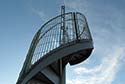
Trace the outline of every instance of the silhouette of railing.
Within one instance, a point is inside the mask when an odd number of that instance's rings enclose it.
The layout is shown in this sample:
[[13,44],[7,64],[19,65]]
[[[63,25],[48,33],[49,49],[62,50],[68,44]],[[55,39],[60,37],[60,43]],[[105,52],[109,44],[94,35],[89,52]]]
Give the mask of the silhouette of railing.
[[[91,53],[93,48],[92,39],[88,26],[87,21],[84,15],[78,12],[70,12],[58,16],[50,20],[41,27],[35,35],[31,43],[27,56],[25,61],[21,72],[17,84],[21,82],[27,75],[32,69],[35,66],[41,61],[41,59],[45,58],[47,56],[52,56],[47,54],[49,54],[56,50],[56,51],[65,46],[68,47],[67,45],[75,44],[80,43],[80,41],[87,41],[80,44],[84,44],[82,49],[81,49],[82,46],[78,47],[76,44],[77,47],[77,48],[81,48],[78,52],[78,54],[76,51],[71,53],[70,56],[68,56],[68,60],[66,57],[65,59],[67,60],[62,62],[67,63],[69,60],[71,65],[78,63],[79,63],[87,58],[88,58]],[[72,47],[71,49],[73,49]],[[66,54],[68,55],[70,54]]]
[[[61,23],[62,25],[61,19],[61,15],[58,16],[52,19],[42,26],[39,33],[40,33],[38,39],[35,50],[34,51],[31,62],[32,65],[38,60],[46,54],[53,50],[54,49],[66,43],[77,40],[86,39],[90,40],[91,38],[91,37],[88,27],[85,16],[80,13],[75,13],[69,12],[71,13],[66,13],[65,16],[66,20],[65,18],[65,30],[61,29]],[[65,33],[63,36],[63,32],[65,31]],[[75,27],[75,23],[76,25],[78,27]],[[77,36],[78,34],[78,38]]]
[[[27,72],[29,72],[29,71],[32,67],[33,66],[41,59],[49,53],[62,46],[69,45],[67,44],[78,42],[83,40],[86,41],[92,41],[92,39],[88,26],[87,21],[84,15],[78,12],[70,12],[62,15],[60,15],[50,20],[41,27],[35,35],[30,46],[26,59],[24,63],[24,65],[20,74],[20,77],[26,76]],[[62,21],[62,17],[65,16],[65,17]],[[89,55],[91,51],[92,50],[90,50]],[[87,53],[86,54],[87,56]]]
[[37,33],[34,38],[37,41],[31,43],[33,44],[30,46],[35,45],[35,47],[36,48],[32,49],[32,53],[31,58],[29,62],[30,62],[28,67],[30,68],[34,63],[46,54],[53,50],[54,49],[67,43],[74,41],[76,41],[84,39],[88,40],[92,40],[91,35],[89,31],[88,25],[86,19],[84,15],[78,12],[77,13],[69,12],[70,13],[65,13],[65,29],[63,29],[62,30],[61,25],[63,22],[61,20],[61,15],[58,16],[52,19],[43,25],[39,31]]

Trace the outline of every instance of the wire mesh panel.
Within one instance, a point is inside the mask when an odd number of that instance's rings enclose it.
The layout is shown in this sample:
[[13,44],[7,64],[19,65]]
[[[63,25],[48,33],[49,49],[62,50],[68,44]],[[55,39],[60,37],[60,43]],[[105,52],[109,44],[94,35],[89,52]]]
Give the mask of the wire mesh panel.
[[[52,68],[52,73],[47,73],[47,75],[53,75],[53,72],[60,75],[63,71],[62,70],[67,63],[69,63],[72,65],[79,63],[83,61],[88,58],[88,57],[91,53],[93,48],[92,42],[92,38],[88,27],[87,21],[84,15],[78,12],[73,12],[65,13],[65,8],[66,7],[62,6],[61,15],[58,16],[50,20],[43,25],[37,32],[34,37],[32,41],[22,69],[20,73],[20,75],[17,84],[27,84],[26,82],[28,81],[32,83],[38,83],[40,82],[29,80],[32,79],[32,78],[36,80],[34,77],[36,76],[36,79],[40,74],[40,76],[44,78],[45,73],[40,70],[44,69],[50,71]],[[59,68],[59,70],[55,70],[57,69],[58,66]],[[63,80],[59,78],[59,80],[60,80],[62,81]],[[62,78],[64,77],[59,76]],[[59,66],[57,65],[60,64]],[[40,79],[43,80],[45,79]],[[63,53],[65,54],[62,54]],[[61,56],[58,56],[59,55]],[[40,72],[42,73],[39,73]],[[21,82],[23,83],[20,83]]]
[[[32,65],[45,55],[54,49],[56,49],[58,47],[70,42],[77,40],[88,39],[88,40],[92,38],[91,37],[88,27],[87,22],[85,18],[85,16],[80,13],[76,13],[71,12],[63,14],[65,15],[65,21],[63,22],[61,20],[62,19],[61,15],[58,16],[52,19],[43,25],[40,30],[40,34],[38,38],[38,41],[35,47],[35,49],[33,53],[32,58],[30,62],[31,62],[30,64]],[[65,23],[65,27],[64,28],[60,27],[62,26],[62,23]]]

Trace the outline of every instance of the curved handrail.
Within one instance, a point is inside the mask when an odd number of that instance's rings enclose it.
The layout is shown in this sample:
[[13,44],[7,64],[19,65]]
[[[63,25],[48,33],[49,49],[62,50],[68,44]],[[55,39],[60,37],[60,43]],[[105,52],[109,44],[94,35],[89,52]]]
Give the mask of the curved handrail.
[[[21,74],[23,73],[27,73],[38,60],[42,58],[55,49],[67,44],[71,42],[74,42],[79,40],[79,41],[84,39],[86,40],[90,40],[92,41],[91,35],[88,27],[87,21],[84,15],[78,12],[74,13],[76,12],[69,12],[64,14],[66,18],[65,21],[65,29],[61,29],[61,23],[62,25],[61,18],[62,15],[59,15],[53,18],[44,24],[38,31],[34,37],[34,38],[30,46],[30,48],[25,61],[23,68],[21,72]],[[63,42],[64,39],[67,42]]]
[[[40,34],[37,41],[35,51],[34,49],[34,53],[30,62],[32,63],[30,64],[33,64],[43,56],[48,53],[52,50],[58,47],[62,45],[62,44],[60,45],[61,41],[62,42],[64,35],[63,37],[63,33],[60,27],[61,27],[61,22],[62,24],[61,19],[60,21],[62,15],[58,15],[47,22],[39,29],[40,33]],[[67,38],[64,38],[68,41],[66,41],[67,43],[74,40],[77,40],[75,34],[76,32],[78,35],[78,39],[91,39],[91,36],[87,27],[87,24],[86,19],[84,15],[78,12],[75,13],[75,16],[77,17],[73,17],[74,12],[73,14],[73,12],[68,12],[70,13],[65,13],[65,17],[69,17],[68,16],[70,17],[65,20],[66,25],[68,28],[65,33],[68,33],[64,36]],[[74,25],[74,21],[75,19],[77,23],[75,23],[79,25],[77,25],[78,29],[77,27],[77,33],[75,30]],[[42,47],[42,51],[40,51],[40,47],[39,49],[40,45]],[[53,25],[53,22],[57,22],[55,23]],[[55,21],[57,20],[58,22]],[[78,26],[81,25],[83,26]],[[56,36],[56,40],[55,38]],[[85,35],[86,34],[88,35]],[[50,39],[52,40],[49,40]]]
[[[89,54],[90,54],[92,49],[93,49],[93,43],[92,39],[87,22],[86,18],[82,13],[76,12],[71,12],[60,15],[59,15],[53,18],[44,24],[38,31],[35,35],[30,46],[27,56],[20,74],[18,83],[19,82],[23,80],[24,80],[23,82],[29,78],[27,77],[32,77],[34,73],[35,74],[36,70],[38,73],[38,70],[34,68],[34,67],[38,68],[39,64],[44,64],[44,66],[53,62],[70,54],[72,54],[75,52],[83,50],[84,52],[84,49],[90,49],[90,50]],[[83,58],[78,61],[73,63],[73,64],[78,63],[83,60]],[[50,60],[48,64],[47,62],[46,65],[44,62],[45,62],[45,58],[47,60]],[[60,56],[56,57],[57,55],[55,54],[64,53],[66,55],[61,54]],[[65,16],[65,20],[62,21],[62,16]],[[64,22],[65,24],[64,28],[62,28],[62,25]],[[86,55],[85,57],[86,59],[89,55]],[[55,58],[52,60],[49,59],[52,59],[53,57]],[[68,60],[69,64],[71,61]],[[66,53],[63,52],[67,51],[66,52]],[[74,59],[72,60],[73,62],[74,60]],[[34,72],[33,74],[31,73]],[[70,58],[72,59],[72,57]],[[73,51],[70,51],[71,50]]]

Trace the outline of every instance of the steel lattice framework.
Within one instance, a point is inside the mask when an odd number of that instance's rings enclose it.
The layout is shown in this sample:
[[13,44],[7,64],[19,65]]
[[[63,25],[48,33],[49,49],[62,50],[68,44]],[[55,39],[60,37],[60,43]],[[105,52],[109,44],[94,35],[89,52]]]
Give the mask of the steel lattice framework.
[[28,53],[21,72],[19,78],[17,82],[17,84],[65,84],[65,67],[67,63],[70,63],[70,65],[73,65],[81,62],[88,58],[91,53],[93,49],[93,43],[92,39],[87,22],[87,21],[84,15],[78,12],[73,12],[65,13],[64,6],[62,6],[62,10],[61,12],[62,14],[50,20],[41,27],[35,35],[30,46]]

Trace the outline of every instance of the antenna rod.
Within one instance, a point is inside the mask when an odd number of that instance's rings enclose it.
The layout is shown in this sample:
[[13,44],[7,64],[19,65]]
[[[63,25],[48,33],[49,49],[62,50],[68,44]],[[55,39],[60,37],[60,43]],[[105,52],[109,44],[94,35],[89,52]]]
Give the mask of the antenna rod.
[[61,24],[62,36],[62,43],[63,45],[66,41],[65,33],[66,35],[65,31],[66,33],[65,26],[65,6],[63,6],[65,5],[61,6]]
[[65,5],[61,6],[61,14],[63,15],[65,12],[65,6],[63,6]]

